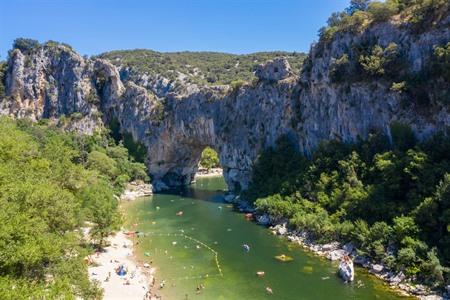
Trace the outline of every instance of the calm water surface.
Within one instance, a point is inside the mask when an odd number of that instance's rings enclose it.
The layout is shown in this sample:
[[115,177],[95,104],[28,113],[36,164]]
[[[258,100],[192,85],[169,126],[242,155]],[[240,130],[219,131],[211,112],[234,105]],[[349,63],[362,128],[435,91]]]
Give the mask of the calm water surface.
[[[220,201],[221,190],[226,188],[223,178],[201,178],[188,189],[182,192],[155,195],[125,205],[128,226],[138,222],[136,229],[148,234],[139,238],[138,257],[157,266],[157,283],[164,278],[166,285],[159,293],[166,299],[172,300],[181,299],[297,299],[400,299],[400,297],[388,290],[382,282],[370,276],[363,270],[357,270],[355,284],[345,284],[336,276],[337,264],[312,255],[281,237],[271,235],[267,229],[246,220],[243,214],[234,212],[230,206]],[[280,254],[287,254],[295,259],[291,262],[279,262],[273,257]],[[265,287],[271,287],[274,295],[266,295]],[[245,253],[242,244],[250,244],[251,250]],[[199,294],[195,293],[199,284],[206,286]],[[262,279],[256,275],[256,271],[264,271],[265,275]],[[180,216],[175,215],[180,211],[184,213]]]

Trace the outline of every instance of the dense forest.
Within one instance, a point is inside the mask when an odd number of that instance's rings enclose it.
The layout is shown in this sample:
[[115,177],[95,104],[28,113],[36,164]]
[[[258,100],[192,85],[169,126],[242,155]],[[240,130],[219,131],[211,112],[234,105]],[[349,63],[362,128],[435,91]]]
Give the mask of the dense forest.
[[[102,292],[96,284],[89,281],[84,257],[103,245],[104,238],[121,224],[121,218],[117,209],[118,204],[117,196],[123,188],[125,183],[131,180],[148,180],[144,164],[131,161],[127,150],[104,133],[91,136],[82,136],[70,133],[65,133],[47,124],[45,119],[36,124],[26,120],[14,121],[5,117],[0,117],[0,217],[0,299],[99,299]],[[82,227],[91,227],[91,240],[84,239]]]
[[386,136],[374,133],[367,140],[352,144],[335,141],[325,142],[308,158],[297,151],[287,138],[281,138],[275,148],[264,151],[260,156],[255,166],[251,185],[248,191],[244,192],[246,198],[254,202],[260,213],[267,213],[273,217],[274,222],[287,220],[293,229],[307,231],[313,239],[323,243],[337,240],[343,243],[352,242],[357,248],[359,254],[381,263],[393,270],[402,270],[408,275],[434,286],[442,285],[449,280],[450,250],[450,152],[450,139],[442,133],[425,142],[418,143],[409,127],[398,122],[391,125],[392,141]]

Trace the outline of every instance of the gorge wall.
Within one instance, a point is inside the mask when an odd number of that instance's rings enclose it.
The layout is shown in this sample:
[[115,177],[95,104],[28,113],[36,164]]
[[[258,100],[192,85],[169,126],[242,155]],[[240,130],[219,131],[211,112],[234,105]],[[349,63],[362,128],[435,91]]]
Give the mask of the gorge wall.
[[285,59],[276,59],[256,68],[257,82],[233,86],[209,86],[184,82],[182,74],[174,81],[160,75],[130,74],[127,67],[116,66],[106,59],[82,57],[65,45],[44,44],[32,49],[12,49],[9,56],[5,82],[6,96],[1,102],[0,113],[19,118],[27,117],[36,120],[44,118],[54,119],[65,128],[90,134],[115,120],[119,123],[121,131],[129,133],[147,148],[147,165],[156,189],[187,184],[192,181],[202,150],[209,145],[218,152],[226,181],[231,190],[245,189],[249,182],[253,163],[262,149],[273,146],[281,135],[287,135],[303,153],[310,154],[321,141],[335,139],[351,142],[366,138],[370,132],[377,131],[390,136],[390,126],[394,121],[410,125],[417,137],[423,139],[438,131],[446,129],[450,124],[448,106],[432,100],[427,107],[408,100],[409,94],[392,89],[393,82],[382,78],[358,80],[347,78],[341,81],[332,78],[337,64],[344,55],[352,59],[356,54],[355,45],[365,45],[369,48],[377,45],[385,49],[392,43],[396,44],[396,50],[405,62],[409,73],[420,73],[433,58],[434,47],[450,41],[450,16],[426,32],[417,33],[392,22],[376,24],[359,33],[339,33],[331,41],[319,43],[313,46],[300,74],[294,74]]

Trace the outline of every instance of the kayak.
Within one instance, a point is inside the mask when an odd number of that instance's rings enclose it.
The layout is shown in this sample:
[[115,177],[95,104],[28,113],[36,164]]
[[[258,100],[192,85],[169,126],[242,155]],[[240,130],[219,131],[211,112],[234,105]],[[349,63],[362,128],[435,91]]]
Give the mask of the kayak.
[[284,254],[280,254],[282,255],[275,256],[275,260],[276,259],[280,261],[285,262],[293,261],[293,258]]

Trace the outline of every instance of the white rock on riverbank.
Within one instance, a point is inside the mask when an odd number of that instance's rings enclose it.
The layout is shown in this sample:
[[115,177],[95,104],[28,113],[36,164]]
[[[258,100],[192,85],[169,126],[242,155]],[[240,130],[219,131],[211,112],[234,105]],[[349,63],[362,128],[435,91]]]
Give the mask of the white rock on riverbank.
[[144,197],[149,196],[153,194],[153,188],[151,184],[148,184],[141,181],[135,181],[127,184],[125,189],[121,196],[120,195],[120,200],[131,201],[136,199],[140,197]]
[[[338,274],[346,281],[353,281],[355,275],[354,264],[358,265],[367,269],[378,278],[385,281],[395,288],[401,294],[407,296],[414,296],[425,300],[450,299],[450,292],[444,293],[444,297],[436,294],[427,287],[423,285],[410,283],[403,272],[393,272],[387,269],[384,265],[372,263],[368,257],[358,255],[355,248],[351,242],[341,246],[338,242],[333,242],[326,244],[318,244],[310,235],[307,231],[293,231],[288,229],[286,233],[284,230],[288,225],[284,222],[279,222],[268,228],[272,233],[284,236],[290,241],[296,243],[306,249],[313,252],[317,255],[325,257],[331,261],[341,260],[338,270]],[[270,220],[270,223],[265,225],[273,224],[271,218],[268,214],[265,214],[254,217],[258,221],[260,217],[264,221]],[[347,258],[347,262],[342,264],[343,258]]]
[[338,273],[345,282],[352,282],[354,279],[354,270],[353,261],[349,258],[347,257],[346,259],[342,259],[339,265]]

